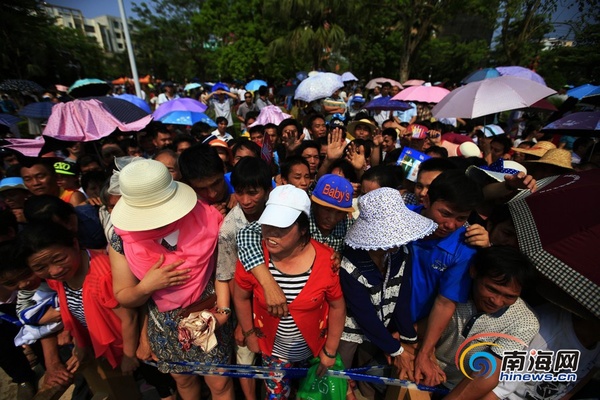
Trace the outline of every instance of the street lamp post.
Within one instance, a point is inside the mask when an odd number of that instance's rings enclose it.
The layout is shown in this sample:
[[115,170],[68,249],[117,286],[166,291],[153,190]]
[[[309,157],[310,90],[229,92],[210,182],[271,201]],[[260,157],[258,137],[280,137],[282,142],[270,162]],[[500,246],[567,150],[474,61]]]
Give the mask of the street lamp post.
[[123,0],[118,0],[119,7],[123,26],[123,31],[128,53],[131,68],[132,72],[132,76],[134,83],[136,94],[139,98],[142,98],[141,89],[136,63],[130,36],[128,23],[123,3]]

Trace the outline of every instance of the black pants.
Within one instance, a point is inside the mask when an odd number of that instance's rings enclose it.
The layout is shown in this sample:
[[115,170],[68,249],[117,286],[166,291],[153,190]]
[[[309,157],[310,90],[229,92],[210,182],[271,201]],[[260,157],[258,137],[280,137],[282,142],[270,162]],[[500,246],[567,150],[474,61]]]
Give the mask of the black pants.
[[[25,356],[22,348],[15,346],[14,339],[20,328],[13,324],[4,320],[0,320],[0,366],[12,379],[14,383],[35,382],[35,373],[31,368],[29,362]],[[14,304],[0,304],[0,312],[16,318],[16,310]]]

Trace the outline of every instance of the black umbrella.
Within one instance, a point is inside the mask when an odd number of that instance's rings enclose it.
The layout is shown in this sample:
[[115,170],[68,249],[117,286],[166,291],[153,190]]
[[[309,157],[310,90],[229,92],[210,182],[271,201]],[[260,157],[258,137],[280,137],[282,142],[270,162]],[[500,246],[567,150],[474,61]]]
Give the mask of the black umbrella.
[[93,96],[103,96],[107,94],[111,87],[107,82],[99,79],[81,79],[77,81],[69,88],[68,93],[72,97],[77,98],[81,98]]
[[101,96],[97,97],[90,97],[80,100],[85,100],[94,99],[102,102],[112,115],[120,121],[126,123],[131,123],[139,120],[148,115],[148,113],[131,102],[119,98],[107,96]]
[[44,88],[38,84],[32,81],[27,80],[13,79],[8,79],[3,81],[0,85],[0,90],[3,91],[29,92],[38,93],[44,92]]

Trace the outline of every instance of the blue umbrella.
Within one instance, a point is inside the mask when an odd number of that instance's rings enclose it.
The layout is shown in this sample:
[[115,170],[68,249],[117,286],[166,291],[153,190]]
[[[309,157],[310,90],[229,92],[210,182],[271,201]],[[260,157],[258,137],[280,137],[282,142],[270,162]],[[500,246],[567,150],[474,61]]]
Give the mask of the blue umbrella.
[[499,77],[500,73],[494,68],[484,68],[473,72],[466,77],[460,82],[463,84],[467,84],[473,82],[494,78]]
[[14,116],[10,114],[0,114],[0,124],[4,125],[9,126],[9,127],[18,123],[22,121],[22,119],[18,117]]
[[187,84],[184,88],[185,91],[189,91],[197,88],[201,88],[202,86],[201,84],[194,82],[192,83]]
[[258,90],[261,86],[268,86],[267,82],[266,82],[263,80],[255,79],[257,80],[253,80],[247,83],[245,87],[245,90],[250,91],[254,91]]
[[578,99],[582,99],[584,97],[595,93],[593,92],[599,89],[600,89],[600,86],[598,86],[590,84],[585,84],[574,88],[567,91],[567,95],[570,97],[574,97]]
[[391,96],[387,96],[385,97],[380,97],[373,100],[367,104],[362,108],[369,110],[377,110],[400,111],[404,111],[412,108],[409,104],[403,101],[397,100],[392,100]]
[[207,124],[212,127],[217,127],[217,124],[209,117],[205,113],[201,112],[185,111],[172,111],[161,117],[159,121],[165,124],[187,125],[191,126],[198,122],[202,122]]
[[21,116],[29,118],[35,118],[46,119],[50,117],[54,103],[50,101],[44,101],[40,102],[37,102],[29,104],[24,107],[17,113]]
[[103,96],[107,94],[111,86],[105,81],[98,79],[79,79],[69,88],[68,93],[71,96],[75,98],[80,98],[94,96]]
[[218,82],[212,86],[212,92],[216,92],[218,90],[223,90],[229,92],[230,90],[228,86],[224,83],[220,82]]
[[148,104],[142,99],[134,95],[130,94],[122,94],[114,97],[119,98],[134,104],[148,113],[152,112]]

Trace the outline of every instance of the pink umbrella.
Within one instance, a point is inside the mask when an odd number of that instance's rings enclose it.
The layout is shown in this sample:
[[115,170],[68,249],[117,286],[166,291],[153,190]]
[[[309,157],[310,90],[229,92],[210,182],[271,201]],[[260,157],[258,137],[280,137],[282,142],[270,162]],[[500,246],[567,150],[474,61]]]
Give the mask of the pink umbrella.
[[441,101],[444,97],[450,93],[450,91],[444,88],[437,87],[431,86],[413,86],[405,89],[392,98],[392,100],[412,101],[416,102],[433,103],[437,103]]
[[124,132],[143,130],[153,118],[150,114],[136,121],[129,123],[124,123],[115,118],[102,102],[95,99],[88,100],[77,100],[66,103],[60,103],[54,106],[52,113],[44,130],[43,135],[66,141],[92,141],[100,139],[109,135],[117,129]]
[[271,106],[267,106],[262,109],[255,122],[248,126],[251,127],[258,125],[265,125],[271,123],[278,125],[285,119],[291,118],[292,116],[284,113],[279,107],[272,105]]
[[403,83],[403,86],[407,87],[410,86],[420,86],[424,84],[425,82],[424,80],[412,79],[410,79]]
[[391,84],[393,86],[397,86],[401,89],[403,88],[402,84],[392,79],[381,77],[377,78],[375,78],[370,80],[365,87],[368,89],[373,89],[377,86],[381,86],[382,83],[387,82]]
[[28,157],[37,157],[45,143],[44,139],[41,137],[34,139],[4,139],[10,143],[1,147],[8,148],[18,152]]

